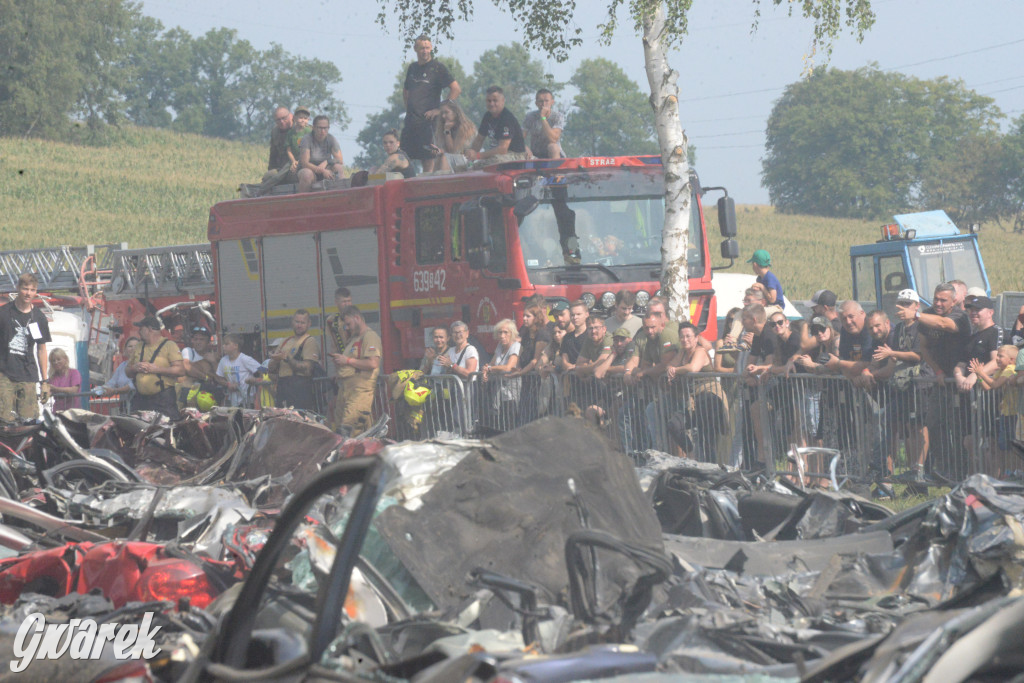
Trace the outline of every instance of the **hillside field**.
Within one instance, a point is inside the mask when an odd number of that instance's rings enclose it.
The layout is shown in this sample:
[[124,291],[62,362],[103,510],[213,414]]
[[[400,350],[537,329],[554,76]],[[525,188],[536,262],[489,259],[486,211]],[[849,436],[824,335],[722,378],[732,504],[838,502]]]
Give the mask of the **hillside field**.
[[[238,184],[257,182],[266,165],[266,146],[239,143],[161,130],[126,127],[113,133],[112,145],[98,147],[0,137],[0,251],[65,244],[75,245],[127,242],[132,247],[205,242],[209,207],[216,202],[237,197]],[[828,287],[844,298],[851,293],[848,248],[852,244],[877,240],[880,222],[778,214],[769,206],[739,205],[737,215],[742,258],[730,271],[750,272],[745,260],[758,247],[771,251],[774,268],[792,299],[807,299],[817,288]],[[994,224],[983,225],[980,240],[993,291],[1024,290],[1024,270],[1015,256],[1024,253],[1024,235],[1015,235]],[[713,201],[707,212],[712,253],[718,254],[717,221]]]

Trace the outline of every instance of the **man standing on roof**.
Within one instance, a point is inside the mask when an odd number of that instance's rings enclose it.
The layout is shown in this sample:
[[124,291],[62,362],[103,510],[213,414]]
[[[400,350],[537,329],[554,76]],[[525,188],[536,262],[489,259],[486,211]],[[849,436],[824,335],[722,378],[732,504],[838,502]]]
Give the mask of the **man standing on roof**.
[[481,121],[478,134],[471,144],[471,149],[466,152],[467,159],[479,161],[484,160],[495,163],[526,158],[526,147],[521,127],[514,115],[505,108],[505,98],[502,88],[492,85],[486,92],[486,112]]
[[444,102],[453,102],[458,99],[461,89],[444,64],[433,59],[431,39],[425,35],[421,35],[413,43],[418,60],[409,66],[403,88],[403,100],[406,106],[406,116],[401,136],[400,147],[410,158],[420,160],[425,173],[433,171],[435,164],[435,153],[433,147],[433,119],[439,115],[442,89],[449,88],[449,95]]
[[[27,420],[38,418],[38,401],[46,402],[49,398],[46,345],[51,339],[47,321],[42,312],[33,306],[39,281],[32,273],[24,273],[19,276],[17,296],[12,302],[0,308],[0,421],[10,423],[19,418]],[[41,390],[37,396],[36,384],[40,382]]]
[[753,271],[757,275],[755,287],[763,289],[768,305],[777,305],[783,310],[785,307],[782,284],[774,273],[770,270],[771,258],[769,251],[758,248],[747,262],[753,264]]

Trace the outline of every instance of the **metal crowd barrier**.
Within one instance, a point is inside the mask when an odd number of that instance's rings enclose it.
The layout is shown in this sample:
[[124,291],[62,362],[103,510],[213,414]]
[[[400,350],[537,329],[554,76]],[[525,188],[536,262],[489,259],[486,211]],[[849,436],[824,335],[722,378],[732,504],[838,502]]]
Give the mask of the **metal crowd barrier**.
[[431,393],[420,411],[412,416],[400,397],[391,401],[382,378],[375,404],[375,417],[389,411],[397,426],[393,438],[428,438],[436,436],[482,436],[507,431],[547,415],[576,415],[600,424],[625,453],[636,456],[649,448],[706,462],[774,472],[798,471],[806,478],[863,478],[911,471],[923,450],[927,453],[924,469],[930,480],[957,482],[978,471],[1004,477],[1022,473],[1024,463],[1011,444],[1022,432],[1016,415],[1004,415],[1004,398],[1021,389],[959,392],[952,379],[942,382],[917,379],[902,386],[888,381],[868,389],[857,387],[841,376],[794,374],[754,381],[737,374],[701,373],[627,383],[620,377],[602,378],[532,374],[513,378],[492,375],[486,383],[479,374],[465,381],[451,374],[423,378]]
[[91,392],[80,392],[71,394],[52,394],[54,406],[61,398],[71,402],[70,408],[82,408],[98,414],[107,415],[124,415],[129,413],[129,407],[130,393],[116,394],[99,397]]

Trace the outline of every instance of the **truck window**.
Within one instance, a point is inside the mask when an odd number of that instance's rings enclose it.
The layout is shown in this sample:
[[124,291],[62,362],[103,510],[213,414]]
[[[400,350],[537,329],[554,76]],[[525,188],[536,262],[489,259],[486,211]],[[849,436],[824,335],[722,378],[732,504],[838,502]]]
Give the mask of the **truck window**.
[[854,258],[853,265],[854,276],[853,280],[854,290],[854,298],[858,301],[875,301],[875,277],[873,263],[873,258],[870,254],[865,256],[858,256]]
[[415,212],[415,244],[417,264],[423,265],[443,263],[444,259],[445,242],[444,235],[444,206],[430,206],[418,207]]
[[505,272],[507,268],[507,241],[504,211],[498,207],[488,207],[488,226],[491,242],[491,261],[488,270],[492,272]]
[[451,261],[456,262],[463,260],[463,245],[461,215],[460,210],[462,204],[457,202],[452,204],[450,211],[450,257]]

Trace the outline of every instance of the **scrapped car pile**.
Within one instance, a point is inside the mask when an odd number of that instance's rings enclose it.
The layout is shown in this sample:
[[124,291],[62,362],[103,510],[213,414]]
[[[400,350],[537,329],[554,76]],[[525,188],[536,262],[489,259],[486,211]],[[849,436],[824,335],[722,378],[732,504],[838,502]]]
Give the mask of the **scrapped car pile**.
[[[371,434],[348,440],[292,411],[217,410],[169,424],[151,416],[107,417],[74,410],[0,435],[0,603],[0,648],[36,680],[301,680],[388,681],[751,680],[1008,680],[1024,675],[1024,487],[976,475],[943,497],[898,513],[851,493],[813,489],[653,453],[639,469],[583,420],[548,418],[488,440],[387,443]],[[74,639],[90,623],[132,625],[152,635],[157,654],[119,662],[112,641],[79,658]],[[33,619],[62,627],[26,644]]]

